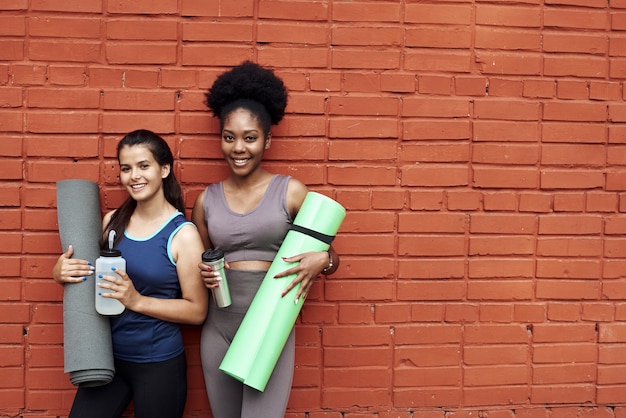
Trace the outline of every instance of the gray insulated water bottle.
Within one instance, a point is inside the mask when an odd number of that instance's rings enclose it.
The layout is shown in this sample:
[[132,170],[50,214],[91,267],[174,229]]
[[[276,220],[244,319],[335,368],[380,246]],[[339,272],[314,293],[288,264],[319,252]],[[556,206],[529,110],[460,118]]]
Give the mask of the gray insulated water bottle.
[[213,271],[219,274],[218,280],[220,285],[216,288],[211,289],[215,303],[220,308],[231,306],[231,300],[225,269],[225,260],[223,251],[219,249],[209,249],[204,252],[202,256],[202,263],[211,267]]

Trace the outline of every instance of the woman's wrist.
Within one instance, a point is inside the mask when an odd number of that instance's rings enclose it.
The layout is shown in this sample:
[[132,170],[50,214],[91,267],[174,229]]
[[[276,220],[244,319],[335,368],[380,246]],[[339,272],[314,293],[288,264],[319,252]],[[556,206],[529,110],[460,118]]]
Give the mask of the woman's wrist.
[[328,256],[328,265],[323,269],[321,273],[326,275],[330,274],[331,270],[332,269],[334,264],[332,256],[332,253],[329,251],[327,252]]

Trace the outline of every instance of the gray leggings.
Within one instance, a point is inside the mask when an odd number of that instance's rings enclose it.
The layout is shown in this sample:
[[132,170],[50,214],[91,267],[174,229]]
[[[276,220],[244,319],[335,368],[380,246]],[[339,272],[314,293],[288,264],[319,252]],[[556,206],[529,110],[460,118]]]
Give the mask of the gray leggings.
[[207,319],[203,326],[201,340],[201,356],[205,382],[212,413],[214,418],[283,418],[285,413],[291,389],[294,367],[295,345],[295,332],[292,330],[265,390],[261,392],[248,386],[219,370],[219,366],[253,298],[265,275],[266,271],[227,270],[229,287],[233,304],[226,308],[217,308],[211,299]]

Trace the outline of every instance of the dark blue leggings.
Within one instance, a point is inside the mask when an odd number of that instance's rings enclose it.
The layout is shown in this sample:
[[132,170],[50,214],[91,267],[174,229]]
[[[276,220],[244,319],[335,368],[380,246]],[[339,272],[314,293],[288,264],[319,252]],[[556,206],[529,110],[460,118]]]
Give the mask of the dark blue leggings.
[[138,363],[115,360],[116,373],[112,381],[106,385],[94,387],[79,387],[76,394],[69,418],[120,418],[132,400],[135,418],[179,418],[183,416],[187,394],[186,359],[184,353],[172,359],[154,363]]

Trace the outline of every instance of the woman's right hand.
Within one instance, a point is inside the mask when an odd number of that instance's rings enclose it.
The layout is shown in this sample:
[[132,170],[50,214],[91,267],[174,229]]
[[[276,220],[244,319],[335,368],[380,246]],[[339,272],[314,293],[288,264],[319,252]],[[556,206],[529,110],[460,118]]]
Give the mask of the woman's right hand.
[[71,258],[73,254],[73,246],[69,244],[67,251],[59,257],[52,270],[53,279],[59,284],[70,283],[78,283],[86,280],[86,276],[92,275],[94,272],[94,266],[86,260]]
[[[213,271],[211,267],[201,262],[198,266],[200,270],[200,273],[205,285],[207,289],[213,289],[219,287],[219,283],[221,279],[219,272]],[[226,262],[226,268],[228,265]]]

